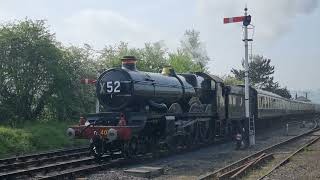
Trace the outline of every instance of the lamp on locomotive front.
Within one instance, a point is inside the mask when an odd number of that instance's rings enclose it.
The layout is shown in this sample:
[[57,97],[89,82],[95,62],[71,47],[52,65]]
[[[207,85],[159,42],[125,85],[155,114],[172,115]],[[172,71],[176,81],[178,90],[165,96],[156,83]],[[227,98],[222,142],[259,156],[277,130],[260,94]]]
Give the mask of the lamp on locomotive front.
[[137,71],[136,66],[136,62],[137,60],[135,56],[125,56],[121,59],[122,65],[122,69],[127,69],[133,71]]

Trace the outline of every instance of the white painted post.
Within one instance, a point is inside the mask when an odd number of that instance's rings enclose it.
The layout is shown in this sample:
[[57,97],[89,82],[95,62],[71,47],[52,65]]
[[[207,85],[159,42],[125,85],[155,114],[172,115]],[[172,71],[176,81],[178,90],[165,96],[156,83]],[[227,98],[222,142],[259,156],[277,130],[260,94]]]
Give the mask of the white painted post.
[[[250,104],[249,85],[249,72],[248,53],[248,40],[249,42],[248,35],[248,28],[245,24],[244,29],[244,35],[245,53],[245,63],[244,61],[245,67],[245,110],[246,120],[248,121],[249,129],[248,127],[249,133],[249,144],[250,146],[255,145],[255,132],[251,130],[250,125]],[[245,10],[245,14],[244,12],[245,17],[247,17],[247,7],[243,10]],[[254,126],[254,123],[253,124]]]

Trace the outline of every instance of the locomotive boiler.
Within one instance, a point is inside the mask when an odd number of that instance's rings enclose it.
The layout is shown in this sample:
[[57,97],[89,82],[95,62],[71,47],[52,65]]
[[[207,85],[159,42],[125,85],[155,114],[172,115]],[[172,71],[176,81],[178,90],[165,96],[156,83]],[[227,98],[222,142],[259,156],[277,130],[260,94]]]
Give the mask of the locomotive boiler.
[[193,75],[189,76],[177,75],[174,70],[168,67],[163,69],[161,73],[155,73],[138,71],[136,67],[136,58],[132,56],[126,56],[122,58],[122,68],[114,68],[107,70],[101,74],[96,83],[96,93],[100,103],[105,107],[107,111],[133,111],[137,112],[150,110],[158,112],[166,112],[172,103],[178,103],[186,112],[189,107],[188,103],[192,97],[197,98],[201,98],[201,93],[199,90],[204,80],[201,76]]

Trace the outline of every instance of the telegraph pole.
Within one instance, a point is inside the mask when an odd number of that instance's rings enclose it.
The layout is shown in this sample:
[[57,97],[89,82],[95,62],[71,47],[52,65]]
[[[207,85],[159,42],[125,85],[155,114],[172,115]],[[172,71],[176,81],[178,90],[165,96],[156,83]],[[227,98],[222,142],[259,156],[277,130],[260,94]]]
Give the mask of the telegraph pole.
[[245,112],[246,122],[248,122],[248,131],[249,141],[249,145],[255,145],[255,128],[254,117],[250,117],[250,99],[249,72],[248,53],[248,41],[252,41],[253,40],[248,38],[248,24],[249,26],[251,21],[251,17],[247,12],[247,7],[245,7],[244,12],[244,16],[241,16],[229,18],[224,18],[224,24],[228,23],[243,22],[244,32],[244,39],[243,39],[245,47],[245,57],[244,61],[245,69]]

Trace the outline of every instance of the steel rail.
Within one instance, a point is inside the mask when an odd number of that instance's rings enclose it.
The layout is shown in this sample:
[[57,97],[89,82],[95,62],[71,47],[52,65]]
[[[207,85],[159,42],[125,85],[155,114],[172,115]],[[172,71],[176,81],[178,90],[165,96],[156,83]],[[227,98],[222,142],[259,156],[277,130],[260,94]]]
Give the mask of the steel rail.
[[109,168],[122,165],[123,164],[129,164],[130,162],[131,161],[121,158],[108,162],[99,164],[94,164],[86,165],[74,168],[64,170],[64,171],[50,173],[36,179],[42,180],[61,179],[68,177],[68,179],[73,179],[80,174],[92,172],[93,171],[104,170],[107,168]]
[[87,151],[88,149],[87,145],[86,147],[75,148],[69,149],[63,149],[51,151],[38,153],[34,154],[30,154],[22,156],[18,156],[6,158],[0,159],[0,164],[6,164],[13,163],[19,161],[26,161],[30,159],[35,159],[45,157],[53,156],[57,156],[63,154],[76,152],[80,152]]
[[285,140],[273,145],[267,147],[257,152],[247,156],[235,162],[217,170],[213,172],[199,177],[198,180],[206,180],[211,179],[218,178],[220,175],[237,168],[245,164],[255,158],[259,156],[260,154],[265,153],[281,146],[285,145],[298,139],[305,136],[313,133],[320,130],[320,128],[316,128],[316,126],[311,130],[309,131],[293,137],[289,139]]
[[36,167],[32,167],[25,169],[20,169],[12,171],[1,173],[0,174],[0,179],[11,178],[34,173],[44,171],[48,171],[48,172],[53,169],[62,168],[68,166],[73,166],[81,164],[87,164],[95,162],[95,159],[92,157],[87,157],[89,158],[85,158],[78,160],[73,160],[65,162],[59,162],[55,164],[50,164]]
[[266,173],[261,177],[257,180],[261,180],[270,174],[275,170],[279,168],[289,162],[290,159],[297,154],[307,147],[308,147],[316,142],[320,139],[320,137],[317,137],[313,139],[299,148],[299,149],[292,153],[283,160],[274,166]]
[[0,165],[0,172],[3,171],[11,171],[20,168],[24,168],[28,167],[33,166],[44,164],[48,164],[48,162],[56,162],[60,160],[64,160],[65,161],[68,159],[80,158],[81,157],[89,154],[89,151],[85,151],[83,152],[75,153],[62,155],[60,156],[46,157],[39,159],[33,159],[29,161],[17,162],[12,163],[8,164]]

